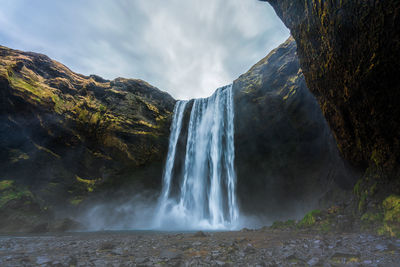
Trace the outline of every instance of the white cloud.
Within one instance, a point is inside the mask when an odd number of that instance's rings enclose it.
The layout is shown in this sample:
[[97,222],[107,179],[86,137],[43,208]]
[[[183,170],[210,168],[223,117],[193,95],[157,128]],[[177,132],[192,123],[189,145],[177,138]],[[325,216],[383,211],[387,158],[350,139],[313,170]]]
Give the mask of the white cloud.
[[77,0],[64,1],[42,0],[37,1],[25,0],[3,0],[0,9],[0,43],[13,48],[44,53],[68,66],[74,71],[85,74],[97,74],[111,80],[119,76],[130,78],[140,78],[168,92],[176,98],[183,99],[208,96],[218,87],[230,83],[288,37],[289,33],[269,5],[255,0],[94,0],[81,1]]

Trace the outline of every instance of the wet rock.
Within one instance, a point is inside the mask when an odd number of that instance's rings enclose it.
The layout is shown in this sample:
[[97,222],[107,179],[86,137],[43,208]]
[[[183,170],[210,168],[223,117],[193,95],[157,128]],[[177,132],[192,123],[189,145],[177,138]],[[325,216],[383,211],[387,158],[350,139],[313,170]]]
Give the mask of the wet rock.
[[32,227],[28,232],[33,233],[44,233],[48,231],[49,230],[49,226],[47,222],[43,222],[45,223],[40,223]]
[[244,250],[244,253],[248,254],[252,254],[256,252],[255,248],[250,244],[247,244],[247,245]]
[[382,251],[380,252],[387,250],[387,246],[381,245],[383,244],[379,244],[375,246],[375,249],[378,251]]
[[75,230],[80,229],[84,228],[83,227],[80,223],[69,218],[64,218],[64,219],[56,221],[49,225],[49,230],[55,232],[62,232]]
[[360,254],[358,253],[352,253],[344,251],[342,252],[335,252],[330,258],[331,261],[339,263],[358,262],[360,259]]
[[135,263],[138,264],[142,264],[148,261],[148,258],[144,257],[139,257],[135,258]]
[[193,241],[192,246],[195,247],[202,245],[202,243],[198,241],[194,242]]
[[115,248],[117,246],[114,243],[110,242],[106,242],[102,243],[99,247],[99,250],[111,250]]
[[311,266],[321,265],[323,263],[321,259],[316,257],[311,258],[308,262],[307,260],[307,263],[310,267]]
[[287,261],[292,263],[299,264],[304,263],[304,260],[300,257],[298,257],[300,256],[296,254],[298,253],[289,253],[285,258]]
[[162,258],[169,259],[177,259],[181,257],[182,253],[178,251],[164,250],[162,251],[161,251],[159,256]]
[[211,251],[211,255],[214,257],[217,257],[221,254],[220,251]]
[[223,267],[231,266],[229,264],[223,261],[215,261],[215,264],[218,266],[225,266]]
[[52,262],[52,260],[45,256],[38,256],[36,259],[36,264],[41,265],[46,264]]
[[199,231],[197,232],[192,236],[202,238],[204,237],[208,237],[207,236],[203,231]]
[[124,254],[124,250],[123,249],[118,247],[118,248],[113,249],[112,252],[114,255],[123,255]]
[[387,250],[390,251],[397,251],[395,250],[399,251],[400,249],[400,244],[389,243],[387,246]]

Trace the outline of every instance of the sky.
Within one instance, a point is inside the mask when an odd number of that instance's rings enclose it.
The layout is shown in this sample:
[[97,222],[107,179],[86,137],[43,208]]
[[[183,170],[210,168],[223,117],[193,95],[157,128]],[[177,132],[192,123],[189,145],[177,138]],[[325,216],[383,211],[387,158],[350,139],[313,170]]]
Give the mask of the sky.
[[87,0],[68,0],[64,1],[44,0],[1,0],[0,11],[0,44],[11,48],[42,53],[62,63],[74,71],[86,75],[95,74],[107,79],[114,79],[118,77],[141,79],[169,93],[176,99],[186,99],[210,96],[219,87],[229,84],[289,37],[289,30],[285,27],[269,4],[255,0]]

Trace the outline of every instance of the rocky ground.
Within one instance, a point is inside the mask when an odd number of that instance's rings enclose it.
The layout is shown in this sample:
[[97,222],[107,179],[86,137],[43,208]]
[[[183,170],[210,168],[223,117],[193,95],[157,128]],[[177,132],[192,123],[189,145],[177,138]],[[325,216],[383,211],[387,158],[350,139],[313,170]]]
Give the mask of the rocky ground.
[[6,266],[398,266],[400,259],[400,239],[357,233],[336,233],[323,234],[306,231],[286,230],[274,230],[269,228],[255,231],[245,229],[237,232],[183,233],[137,232],[111,232],[71,233],[23,236],[0,236],[0,266]]

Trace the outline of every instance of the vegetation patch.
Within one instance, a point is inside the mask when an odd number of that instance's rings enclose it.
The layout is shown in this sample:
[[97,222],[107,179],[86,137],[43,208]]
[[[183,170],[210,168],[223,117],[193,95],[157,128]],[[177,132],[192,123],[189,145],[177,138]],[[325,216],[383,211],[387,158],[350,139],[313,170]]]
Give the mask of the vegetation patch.
[[298,227],[309,227],[315,225],[319,216],[321,215],[321,211],[319,210],[313,210],[311,211],[305,215],[303,219],[298,223]]
[[362,222],[369,223],[379,223],[383,221],[383,214],[378,212],[374,213],[375,212],[366,212],[366,213],[362,215],[361,220]]
[[289,220],[285,221],[277,221],[272,224],[271,228],[274,229],[288,229],[292,228],[296,226],[296,221],[294,220]]
[[10,156],[9,161],[10,159],[11,163],[16,163],[22,160],[28,160],[30,158],[29,155],[17,149],[11,149],[9,152]]
[[383,219],[383,225],[378,231],[379,234],[389,234],[387,235],[393,236],[400,237],[400,196],[396,195],[391,195],[385,199],[382,204],[384,210]]
[[355,186],[354,185],[353,191],[356,196],[358,200],[358,212],[362,213],[365,212],[365,208],[370,198],[376,193],[377,189],[377,182],[372,185],[366,181],[362,180],[364,179],[359,179]]
[[76,177],[75,175],[77,181],[85,185],[88,192],[93,192],[97,183],[101,180],[101,179],[102,178],[93,180],[91,179],[84,179],[76,175]]
[[84,199],[80,197],[77,197],[70,199],[70,201],[69,201],[71,205],[76,206],[80,204],[83,200]]
[[0,209],[5,207],[7,203],[13,200],[20,200],[24,202],[24,203],[34,199],[34,197],[32,193],[26,188],[21,188],[15,185],[15,182],[12,180],[4,180],[0,182]]
[[0,191],[1,191],[11,188],[13,186],[14,182],[13,180],[2,180],[4,181],[0,181]]
[[39,145],[35,143],[33,143],[35,147],[39,150],[46,152],[50,154],[56,158],[59,159],[61,158],[60,155],[59,155],[55,153],[49,149]]

